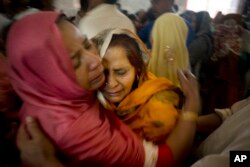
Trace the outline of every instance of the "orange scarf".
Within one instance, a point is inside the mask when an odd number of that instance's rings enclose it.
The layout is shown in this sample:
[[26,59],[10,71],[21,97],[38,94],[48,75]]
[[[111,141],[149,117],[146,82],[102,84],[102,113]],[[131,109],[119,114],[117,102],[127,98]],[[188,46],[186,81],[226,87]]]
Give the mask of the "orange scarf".
[[140,82],[138,88],[134,90],[116,107],[111,104],[107,104],[107,100],[104,105],[104,106],[116,112],[117,115],[141,138],[151,141],[155,142],[159,142],[163,141],[174,127],[178,116],[177,108],[176,110],[175,106],[177,106],[179,102],[179,97],[173,90],[174,86],[173,86],[172,82],[165,78],[158,78],[151,73],[148,73],[148,80]]

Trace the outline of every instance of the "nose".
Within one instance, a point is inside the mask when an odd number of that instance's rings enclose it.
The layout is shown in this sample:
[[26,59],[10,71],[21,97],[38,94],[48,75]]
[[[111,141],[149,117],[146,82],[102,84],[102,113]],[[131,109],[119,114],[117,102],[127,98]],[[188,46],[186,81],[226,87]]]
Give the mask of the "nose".
[[111,74],[108,74],[107,78],[106,85],[108,88],[113,88],[117,86],[118,84],[118,83],[115,76]]
[[[104,76],[103,70],[104,70],[100,57],[97,55],[87,51],[85,51],[84,56],[84,61],[87,61],[84,64],[86,63],[87,74],[85,75],[87,75],[89,80],[92,81],[102,76]],[[102,81],[104,81],[103,79]]]
[[86,58],[85,59],[87,62],[88,66],[88,70],[91,71],[95,70],[96,69],[101,66],[102,66],[101,59],[97,54],[92,53],[88,51],[85,51]]

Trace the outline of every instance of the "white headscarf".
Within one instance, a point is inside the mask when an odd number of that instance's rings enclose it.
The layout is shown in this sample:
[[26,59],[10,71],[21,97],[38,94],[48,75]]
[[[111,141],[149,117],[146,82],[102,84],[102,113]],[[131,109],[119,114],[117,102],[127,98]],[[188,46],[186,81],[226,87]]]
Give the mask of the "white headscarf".
[[149,51],[144,44],[139,38],[138,36],[131,31],[127,29],[115,28],[113,29],[107,29],[103,31],[96,35],[93,39],[97,45],[97,47],[100,53],[101,58],[103,58],[108,48],[110,43],[113,36],[113,35],[118,34],[125,34],[134,39],[135,39],[138,44],[140,49],[142,52],[143,59],[145,64],[147,64],[149,61],[150,55]]

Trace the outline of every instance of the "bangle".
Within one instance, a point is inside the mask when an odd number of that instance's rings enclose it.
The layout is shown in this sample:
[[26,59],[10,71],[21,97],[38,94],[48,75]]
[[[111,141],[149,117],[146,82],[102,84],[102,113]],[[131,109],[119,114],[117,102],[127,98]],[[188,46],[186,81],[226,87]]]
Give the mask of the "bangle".
[[180,118],[184,120],[197,122],[198,118],[198,114],[192,111],[184,111],[180,114]]
[[214,112],[215,110],[215,112],[222,120],[223,121],[232,115],[233,115],[233,112],[228,108],[223,109],[219,109],[215,108]]

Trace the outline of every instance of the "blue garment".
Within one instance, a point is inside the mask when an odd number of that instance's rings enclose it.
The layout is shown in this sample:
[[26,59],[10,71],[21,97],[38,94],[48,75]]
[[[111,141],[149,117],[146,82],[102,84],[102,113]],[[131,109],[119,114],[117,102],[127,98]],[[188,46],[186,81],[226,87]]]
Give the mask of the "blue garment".
[[151,21],[147,23],[138,33],[138,35],[140,38],[146,45],[148,49],[151,49],[152,46],[150,41],[150,37],[151,31],[153,27],[154,23],[154,21]]
[[183,18],[183,19],[185,22],[188,28],[188,32],[186,44],[189,49],[189,46],[195,37],[195,33],[191,26],[190,22]]

